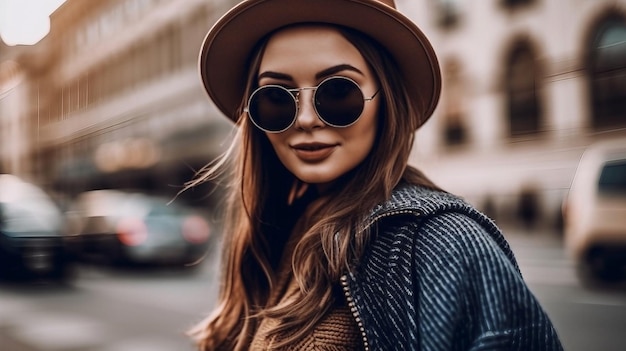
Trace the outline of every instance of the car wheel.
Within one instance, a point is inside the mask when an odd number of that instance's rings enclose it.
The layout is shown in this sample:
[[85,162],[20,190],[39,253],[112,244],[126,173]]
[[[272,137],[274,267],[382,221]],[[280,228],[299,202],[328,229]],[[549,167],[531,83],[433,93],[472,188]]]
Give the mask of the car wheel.
[[607,254],[603,248],[599,247],[593,247],[587,254],[585,265],[590,276],[594,279],[604,283],[613,283],[621,281],[625,278],[624,271],[620,264],[611,258],[611,256]]
[[67,284],[72,282],[76,275],[76,268],[73,264],[65,263],[57,267],[49,274],[49,278],[57,283],[62,284]]

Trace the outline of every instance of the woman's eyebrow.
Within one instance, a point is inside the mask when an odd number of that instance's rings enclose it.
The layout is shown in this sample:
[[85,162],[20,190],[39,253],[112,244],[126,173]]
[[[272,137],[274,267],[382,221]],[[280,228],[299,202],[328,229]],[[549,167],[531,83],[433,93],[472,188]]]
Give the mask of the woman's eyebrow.
[[362,75],[363,75],[363,72],[357,68],[351,65],[347,64],[342,64],[334,66],[328,68],[321,71],[316,74],[316,79],[320,79],[337,73],[343,71],[347,70],[356,72]]
[[[347,70],[359,73],[359,74],[363,75],[363,72],[357,68],[351,65],[347,64],[342,64],[333,66],[319,72],[314,76],[318,80],[325,77],[330,76],[339,72]],[[290,75],[282,73],[271,71],[266,71],[258,74],[257,80],[264,78],[270,78],[279,80],[292,81],[293,77]]]
[[284,80],[289,81],[293,80],[292,76],[291,76],[287,74],[270,71],[267,71],[260,73],[257,78],[257,80],[259,80],[263,78],[271,78],[279,80]]

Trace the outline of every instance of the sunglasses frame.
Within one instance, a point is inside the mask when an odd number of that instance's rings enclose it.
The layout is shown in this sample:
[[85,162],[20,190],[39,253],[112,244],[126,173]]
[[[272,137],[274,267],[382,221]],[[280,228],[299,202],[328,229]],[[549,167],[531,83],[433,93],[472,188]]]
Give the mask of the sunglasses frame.
[[[248,99],[247,104],[244,110],[254,125],[261,130],[267,133],[282,133],[291,127],[295,122],[299,113],[299,100],[300,92],[304,90],[313,90],[312,99],[314,109],[317,116],[323,123],[329,126],[337,128],[345,128],[351,126],[359,120],[364,110],[365,102],[371,101],[376,97],[380,90],[379,88],[370,98],[365,97],[364,93],[360,85],[354,80],[350,78],[342,76],[330,76],[321,81],[317,86],[296,88],[287,88],[281,85],[274,84],[264,85],[257,88],[253,91]],[[317,104],[315,103],[315,99],[318,88],[325,83],[335,79],[347,80],[356,86],[360,92],[364,102],[363,107],[358,117],[352,122],[346,125],[338,125],[330,123],[321,116],[317,108]],[[250,111],[250,107],[252,100],[256,93],[267,88],[278,88],[287,92],[293,99],[295,107],[295,111],[291,123],[283,129],[278,131],[270,130],[261,127],[253,118]]]

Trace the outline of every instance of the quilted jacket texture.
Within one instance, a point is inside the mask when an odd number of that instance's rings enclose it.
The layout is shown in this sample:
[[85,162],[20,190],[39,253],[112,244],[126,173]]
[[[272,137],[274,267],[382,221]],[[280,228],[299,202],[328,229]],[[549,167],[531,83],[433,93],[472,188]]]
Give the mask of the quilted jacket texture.
[[347,283],[345,289],[355,316],[361,324],[366,349],[371,350],[563,350],[558,336],[549,318],[523,280],[513,253],[502,233],[490,219],[456,196],[402,183],[395,189],[390,200],[376,207],[371,214],[371,227],[375,234],[373,241],[357,267],[344,277]]

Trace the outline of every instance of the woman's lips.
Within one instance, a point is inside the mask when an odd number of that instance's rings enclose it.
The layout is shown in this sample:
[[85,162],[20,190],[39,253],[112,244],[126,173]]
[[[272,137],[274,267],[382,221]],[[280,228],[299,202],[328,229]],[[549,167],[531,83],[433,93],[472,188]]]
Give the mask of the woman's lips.
[[333,144],[315,143],[301,143],[292,146],[292,148],[300,159],[311,162],[318,161],[322,160],[328,157],[335,149],[337,145]]

